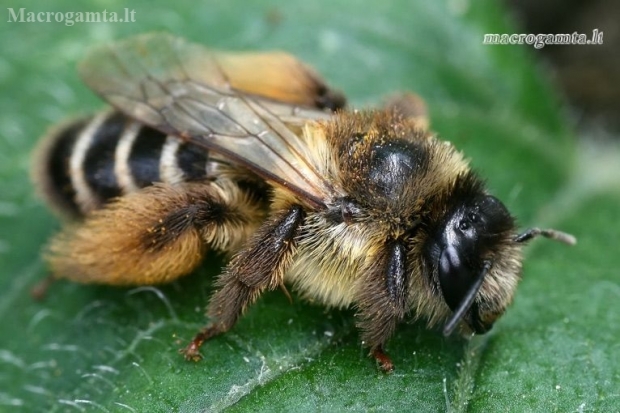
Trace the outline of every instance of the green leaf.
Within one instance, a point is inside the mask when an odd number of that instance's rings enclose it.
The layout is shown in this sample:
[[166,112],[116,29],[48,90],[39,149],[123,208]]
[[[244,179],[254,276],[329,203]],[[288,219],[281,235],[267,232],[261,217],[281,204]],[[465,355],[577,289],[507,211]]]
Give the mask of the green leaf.
[[[576,143],[550,84],[537,68],[535,50],[527,46],[483,46],[483,33],[517,32],[496,2],[334,1],[295,2],[274,0],[257,4],[209,1],[198,4],[185,0],[171,3],[160,1],[134,3],[136,23],[55,23],[1,23],[0,28],[0,137],[0,411],[135,411],[288,410],[543,411],[612,411],[620,406],[620,317],[617,304],[620,297],[619,260],[620,151],[615,147]],[[167,287],[124,289],[56,282],[43,302],[32,301],[28,292],[47,272],[38,252],[59,226],[34,195],[28,179],[29,152],[48,126],[70,115],[98,110],[103,106],[79,81],[74,67],[87,48],[96,43],[154,30],[164,30],[218,48],[289,51],[316,67],[335,86],[344,90],[356,106],[379,105],[383,96],[399,90],[415,90],[428,101],[435,130],[464,151],[492,189],[526,225],[555,226],[578,235],[579,243],[575,248],[538,240],[527,251],[524,278],[513,305],[491,333],[468,342],[446,338],[418,323],[401,325],[388,347],[397,369],[392,375],[381,375],[360,344],[351,311],[329,311],[296,298],[291,305],[281,292],[266,293],[231,332],[204,345],[205,360],[197,364],[185,362],[176,351],[204,324],[203,313],[215,277],[223,263],[213,256],[199,272]],[[24,3],[25,12],[125,11],[120,3],[84,6],[65,0]]]

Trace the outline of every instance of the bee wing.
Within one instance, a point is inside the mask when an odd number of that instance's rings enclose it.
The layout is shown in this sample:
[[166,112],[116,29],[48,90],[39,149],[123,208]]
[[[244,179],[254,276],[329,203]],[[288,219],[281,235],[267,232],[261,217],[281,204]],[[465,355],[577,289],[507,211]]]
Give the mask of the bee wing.
[[[316,206],[324,206],[324,200],[333,196],[333,190],[329,183],[309,161],[309,150],[305,142],[290,129],[287,124],[299,126],[309,121],[329,117],[326,112],[307,107],[301,108],[274,99],[290,99],[291,103],[305,104],[328,92],[320,80],[301,63],[288,55],[282,54],[247,55],[246,61],[241,54],[231,55],[215,52],[168,35],[152,34],[137,37],[94,50],[81,65],[81,74],[87,84],[111,104],[130,116],[164,132],[178,136],[194,144],[223,154],[268,180],[284,186]],[[247,91],[267,97],[247,96]],[[252,72],[252,64],[257,64],[257,70]],[[236,88],[244,88],[243,94]]]

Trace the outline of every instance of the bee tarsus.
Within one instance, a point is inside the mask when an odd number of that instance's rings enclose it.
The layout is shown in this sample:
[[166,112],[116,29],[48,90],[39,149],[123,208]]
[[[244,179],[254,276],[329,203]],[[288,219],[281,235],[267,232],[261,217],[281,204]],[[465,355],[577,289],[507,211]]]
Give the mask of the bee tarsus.
[[213,324],[203,329],[198,333],[197,333],[190,343],[184,348],[179,350],[179,353],[183,355],[186,360],[196,362],[200,361],[203,357],[200,352],[200,348],[204,342],[219,334],[223,333],[225,330],[215,324]]
[[371,354],[375,359],[378,363],[381,370],[386,373],[391,373],[394,369],[394,365],[390,357],[384,352],[383,347],[379,347],[372,350]]

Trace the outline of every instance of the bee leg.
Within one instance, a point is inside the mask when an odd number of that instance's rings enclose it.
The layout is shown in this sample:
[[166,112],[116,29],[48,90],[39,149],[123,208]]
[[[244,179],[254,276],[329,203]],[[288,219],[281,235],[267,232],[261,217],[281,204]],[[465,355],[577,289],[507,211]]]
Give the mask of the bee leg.
[[379,346],[372,351],[372,356],[376,359],[380,366],[381,370],[386,371],[384,372],[389,372],[393,371],[394,367],[393,363],[391,359],[385,352],[383,346]]
[[33,286],[30,290],[30,294],[33,300],[40,301],[44,300],[50,287],[56,280],[53,274],[49,274],[44,278],[42,279]]
[[84,222],[66,229],[54,239],[48,248],[46,257],[54,274],[58,277],[71,279],[79,282],[115,285],[148,285],[169,282],[193,271],[201,262],[208,249],[234,252],[254,229],[254,221],[262,219],[263,214],[259,206],[254,203],[233,183],[223,183],[195,182],[176,186],[157,184],[120,198],[88,216]]
[[284,213],[280,214],[262,226],[250,240],[247,246],[235,256],[219,278],[216,284],[218,289],[211,299],[206,314],[214,321],[194,337],[189,345],[180,351],[186,359],[196,361],[200,359],[199,347],[207,340],[230,329],[249,305],[253,303],[266,288],[274,289],[281,285],[285,269],[290,262],[294,251],[294,239],[303,220],[303,209],[296,205]]
[[384,345],[393,333],[397,325],[403,318],[407,309],[407,291],[408,281],[406,271],[406,252],[404,246],[398,242],[393,242],[375,261],[361,281],[360,295],[357,300],[358,304],[358,314],[359,320],[357,324],[362,332],[362,340],[365,346],[370,347],[370,353],[378,362],[382,370],[386,372],[392,371],[394,367],[390,357],[384,352]]

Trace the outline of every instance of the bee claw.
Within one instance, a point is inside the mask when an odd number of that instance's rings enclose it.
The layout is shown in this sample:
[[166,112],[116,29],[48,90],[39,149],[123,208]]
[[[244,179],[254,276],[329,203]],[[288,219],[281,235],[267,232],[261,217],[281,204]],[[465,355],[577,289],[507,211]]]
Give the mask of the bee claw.
[[182,349],[179,349],[179,353],[183,355],[186,360],[196,362],[200,361],[204,357],[200,354],[199,350],[205,340],[209,338],[207,335],[208,329],[200,331],[186,347]]
[[204,357],[200,354],[199,350],[203,343],[208,340],[222,332],[221,328],[217,327],[216,324],[208,327],[201,330],[184,349],[179,349],[179,353],[182,354],[187,361],[199,362]]
[[203,356],[200,354],[199,349],[199,345],[193,341],[192,341],[189,345],[182,349],[179,349],[179,353],[183,355],[185,359],[185,360],[189,361],[198,362],[203,359]]
[[394,365],[390,357],[384,352],[382,347],[379,347],[372,351],[372,355],[376,360],[379,364],[380,369],[385,373],[391,373],[394,369]]
[[56,279],[53,275],[50,274],[43,279],[38,282],[35,286],[31,288],[30,293],[33,300],[38,301],[43,301],[46,297],[49,289]]

